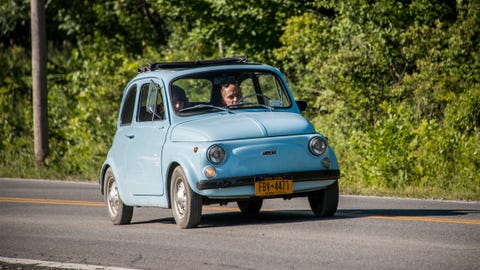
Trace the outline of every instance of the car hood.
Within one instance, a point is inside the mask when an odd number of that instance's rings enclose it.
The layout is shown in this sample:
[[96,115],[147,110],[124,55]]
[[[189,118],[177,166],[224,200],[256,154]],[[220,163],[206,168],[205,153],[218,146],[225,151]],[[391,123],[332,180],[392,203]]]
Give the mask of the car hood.
[[314,133],[315,130],[311,123],[304,118],[300,114],[283,112],[260,112],[257,113],[214,114],[206,116],[202,118],[181,123],[173,127],[171,135],[172,141],[215,141],[224,140],[243,139],[304,134]]

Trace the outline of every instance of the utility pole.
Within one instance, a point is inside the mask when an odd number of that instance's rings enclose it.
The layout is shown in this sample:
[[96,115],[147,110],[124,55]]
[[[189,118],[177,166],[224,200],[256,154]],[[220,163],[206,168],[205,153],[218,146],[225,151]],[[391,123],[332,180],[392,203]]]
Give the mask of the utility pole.
[[47,98],[46,69],[46,34],[45,9],[44,0],[31,0],[31,32],[32,54],[32,90],[33,108],[34,144],[35,164],[37,167],[45,165],[45,159],[48,152],[48,121]]

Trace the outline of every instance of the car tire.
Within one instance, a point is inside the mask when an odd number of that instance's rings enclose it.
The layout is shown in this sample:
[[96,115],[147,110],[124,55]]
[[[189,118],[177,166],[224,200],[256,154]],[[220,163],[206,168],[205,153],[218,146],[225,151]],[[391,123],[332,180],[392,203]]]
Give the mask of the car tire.
[[318,217],[330,217],[334,215],[337,210],[339,197],[339,192],[338,181],[334,181],[336,182],[325,189],[312,192],[308,195],[308,199],[312,212]]
[[119,225],[126,224],[130,223],[133,215],[133,207],[125,205],[120,197],[118,189],[116,180],[111,168],[108,168],[105,174],[104,181],[104,197],[105,203],[107,207],[109,217],[114,225]]
[[174,169],[174,170],[171,176],[170,189],[170,198],[172,211],[175,221],[179,227],[183,229],[195,227],[200,223],[202,211],[202,198],[191,189],[189,185],[183,169],[179,166]]
[[242,214],[247,215],[253,215],[257,214],[260,210],[262,206],[263,202],[263,199],[249,199],[251,200],[247,200],[237,201],[237,204]]

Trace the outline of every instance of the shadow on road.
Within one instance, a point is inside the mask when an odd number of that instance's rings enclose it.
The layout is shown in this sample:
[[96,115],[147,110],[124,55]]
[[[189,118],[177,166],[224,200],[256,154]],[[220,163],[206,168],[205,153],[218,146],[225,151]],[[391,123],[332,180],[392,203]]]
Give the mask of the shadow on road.
[[[198,227],[200,228],[213,227],[239,226],[257,224],[265,224],[297,222],[302,222],[310,220],[318,220],[310,210],[270,210],[268,211],[262,211],[256,215],[248,216],[242,214],[238,211],[232,212],[231,211],[225,212],[211,212],[203,213],[201,222]],[[140,224],[158,223],[167,224],[176,224],[172,216],[167,218],[163,218],[151,220],[136,221],[131,223],[131,225]],[[337,217],[327,218],[325,219],[336,219]]]
[[209,213],[202,215],[202,221],[199,227],[224,227],[231,226],[252,225],[256,225],[280,223],[298,223],[308,221],[318,220],[310,210],[272,210],[270,211],[262,211],[255,215],[244,215],[239,212],[215,213]]
[[398,217],[444,217],[461,216],[474,213],[480,213],[480,210],[462,210],[456,209],[452,210],[444,209],[344,209],[337,211],[337,215],[349,217],[358,217],[375,216]]
[[[480,210],[441,210],[437,209],[433,210],[425,209],[339,209],[334,217],[322,218],[318,218],[309,210],[274,210],[262,211],[256,215],[246,216],[238,212],[208,212],[203,214],[199,228],[239,226],[248,225],[280,224],[289,223],[300,223],[310,221],[319,221],[338,220],[373,217],[451,217],[468,215],[469,214],[480,213]],[[173,217],[164,218],[145,221],[132,222],[131,224],[145,224],[152,223],[175,224]]]

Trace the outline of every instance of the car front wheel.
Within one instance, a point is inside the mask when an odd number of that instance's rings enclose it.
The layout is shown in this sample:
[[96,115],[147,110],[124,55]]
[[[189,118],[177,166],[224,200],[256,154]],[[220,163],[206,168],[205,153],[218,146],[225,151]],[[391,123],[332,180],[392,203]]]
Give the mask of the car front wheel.
[[108,211],[109,216],[114,225],[119,225],[126,224],[130,223],[133,213],[133,206],[126,206],[121,199],[118,189],[116,180],[111,168],[108,168],[105,175],[104,188],[104,197],[105,201]]
[[191,190],[184,172],[182,168],[179,166],[174,169],[171,177],[170,190],[170,197],[172,208],[172,212],[177,225],[181,227],[182,229],[196,227],[200,223],[202,210],[202,200],[200,196]]
[[325,189],[312,192],[308,195],[308,200],[311,208],[314,214],[318,217],[330,217],[334,215],[336,211],[338,206],[339,192],[338,181],[334,181],[336,182]]

